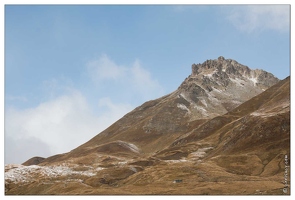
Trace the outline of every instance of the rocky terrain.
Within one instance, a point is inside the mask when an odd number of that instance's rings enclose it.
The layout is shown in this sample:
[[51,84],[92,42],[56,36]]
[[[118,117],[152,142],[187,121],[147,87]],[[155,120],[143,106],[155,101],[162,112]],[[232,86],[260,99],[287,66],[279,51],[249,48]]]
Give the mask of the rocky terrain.
[[127,114],[108,128],[84,144],[67,153],[45,158],[35,157],[20,165],[6,165],[5,170],[5,194],[12,194],[289,194],[289,182],[285,183],[285,176],[290,180],[286,170],[289,164],[290,152],[290,77],[280,81],[271,74],[262,70],[253,70],[233,60],[220,57],[214,60],[208,60],[201,64],[192,64],[192,74],[184,80],[177,90],[161,98],[147,102]]

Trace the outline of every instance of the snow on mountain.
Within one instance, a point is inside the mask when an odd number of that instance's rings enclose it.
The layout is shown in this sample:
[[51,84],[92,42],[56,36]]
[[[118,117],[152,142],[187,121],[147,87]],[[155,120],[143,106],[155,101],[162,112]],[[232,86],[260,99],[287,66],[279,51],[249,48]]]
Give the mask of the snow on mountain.
[[18,165],[10,166],[12,165],[6,165],[5,168],[5,182],[10,181],[17,183],[20,182],[33,182],[35,177],[40,177],[44,176],[49,177],[59,177],[73,175],[93,176],[96,174],[95,171],[101,170],[100,168],[92,169],[85,171],[75,171],[71,168],[65,165],[49,166],[44,166],[32,165],[28,166]]

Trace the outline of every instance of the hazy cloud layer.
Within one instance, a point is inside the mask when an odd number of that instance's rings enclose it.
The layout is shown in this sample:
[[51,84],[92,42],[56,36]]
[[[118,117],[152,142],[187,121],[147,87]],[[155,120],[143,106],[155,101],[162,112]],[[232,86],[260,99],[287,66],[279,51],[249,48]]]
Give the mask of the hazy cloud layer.
[[226,9],[227,17],[230,22],[237,28],[242,31],[250,33],[256,31],[269,30],[273,30],[283,32],[289,31],[290,20],[289,15],[290,17],[290,7],[287,5],[253,5],[249,6],[236,6]]

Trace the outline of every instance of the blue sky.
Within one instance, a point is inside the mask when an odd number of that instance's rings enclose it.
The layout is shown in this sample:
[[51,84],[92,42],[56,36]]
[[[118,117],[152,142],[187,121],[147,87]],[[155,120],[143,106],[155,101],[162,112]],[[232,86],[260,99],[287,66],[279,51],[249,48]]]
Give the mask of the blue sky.
[[71,6],[67,5],[47,6],[13,6],[5,6],[5,163],[21,163],[33,156],[47,156],[68,151],[87,141],[131,110],[148,100],[154,99],[174,91],[191,72],[191,64],[201,63],[208,59],[215,59],[220,56],[233,59],[253,69],[263,69],[282,79],[290,75],[290,6],[199,6],[164,5],[160,6]]

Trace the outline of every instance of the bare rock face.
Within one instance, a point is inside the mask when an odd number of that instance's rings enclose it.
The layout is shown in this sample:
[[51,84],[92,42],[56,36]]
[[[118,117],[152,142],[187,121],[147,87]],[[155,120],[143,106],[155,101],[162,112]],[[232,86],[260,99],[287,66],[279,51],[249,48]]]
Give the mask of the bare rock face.
[[193,64],[192,67],[192,72],[191,76],[194,77],[200,77],[197,75],[203,75],[208,77],[212,76],[216,78],[220,77],[221,79],[234,78],[239,78],[243,80],[248,79],[252,81],[254,85],[259,84],[268,87],[278,82],[279,80],[270,73],[267,72],[263,70],[258,69],[252,70],[248,67],[237,62],[237,61],[230,59],[225,59],[225,58],[221,56],[217,59],[213,60],[208,60],[201,64]]
[[178,89],[180,97],[184,98],[191,103],[188,108],[191,112],[191,119],[202,118],[211,118],[225,113],[231,110],[247,100],[257,95],[278,82],[279,80],[270,73],[258,69],[252,70],[248,67],[237,62],[237,61],[230,59],[226,59],[221,56],[217,59],[213,60],[208,60],[201,64],[192,64],[192,73],[181,85]]

